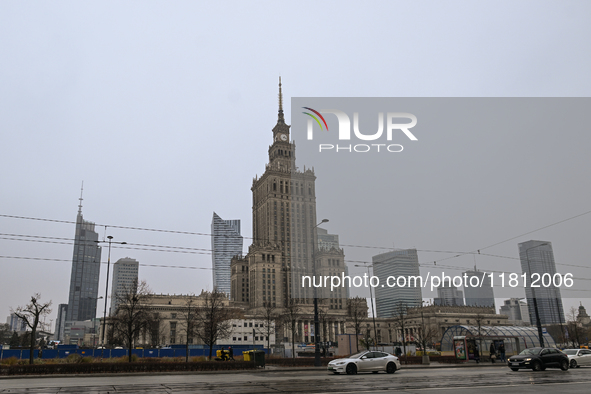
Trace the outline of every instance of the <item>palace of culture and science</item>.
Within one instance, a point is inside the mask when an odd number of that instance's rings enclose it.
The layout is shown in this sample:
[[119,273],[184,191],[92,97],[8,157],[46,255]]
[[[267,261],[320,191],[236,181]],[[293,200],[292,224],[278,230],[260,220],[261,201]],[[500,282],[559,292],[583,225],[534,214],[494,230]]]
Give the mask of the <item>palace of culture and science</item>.
[[[290,140],[290,126],[285,123],[280,82],[279,87],[279,107],[277,123],[272,130],[273,144],[268,148],[269,162],[263,175],[254,179],[251,190],[253,194],[253,241],[246,256],[231,259],[231,299],[233,304],[242,307],[252,314],[258,314],[267,304],[280,309],[297,302],[302,313],[302,320],[299,324],[299,340],[307,341],[313,339],[313,289],[301,285],[301,275],[340,275],[346,272],[343,250],[337,246],[323,243],[322,248],[318,247],[315,184],[316,177],[312,168],[301,171],[295,166],[295,142]],[[318,288],[319,307],[323,316],[320,331],[333,338],[338,334],[344,333],[347,316],[347,292],[343,287],[334,291]],[[316,262],[316,272],[314,272],[314,258]]]

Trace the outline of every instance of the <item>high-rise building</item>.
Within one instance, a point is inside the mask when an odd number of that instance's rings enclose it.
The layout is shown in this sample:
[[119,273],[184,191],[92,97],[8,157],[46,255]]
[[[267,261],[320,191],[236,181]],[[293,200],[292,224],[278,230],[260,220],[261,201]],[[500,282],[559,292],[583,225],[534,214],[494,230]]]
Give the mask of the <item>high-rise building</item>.
[[[375,288],[376,308],[376,315],[380,318],[388,318],[396,315],[401,309],[406,310],[407,308],[418,307],[422,306],[422,295],[420,282],[415,283],[408,283],[404,286],[379,286]],[[392,251],[377,255],[372,257],[373,267],[373,275],[378,277],[381,284],[386,284],[389,276],[400,277],[420,277],[420,272],[418,258],[416,249],[403,249]]]
[[517,298],[512,298],[504,301],[504,305],[500,307],[500,314],[508,316],[509,320],[518,325],[523,324],[525,325],[530,324],[528,308],[527,304],[523,301]]
[[552,279],[556,271],[556,267],[551,242],[531,240],[526,242],[518,244],[522,271],[528,279],[525,288],[530,320],[533,325],[537,324],[535,314],[535,308],[534,303],[536,301],[540,319],[542,325],[558,324],[565,323],[563,306],[561,296],[560,289],[554,286],[552,280],[546,281],[550,286],[543,286],[532,288],[530,283],[538,278],[537,282],[542,284],[542,276],[548,276]]
[[113,265],[113,271],[111,291],[111,303],[109,311],[109,314],[112,315],[116,313],[118,302],[118,296],[129,291],[138,280],[139,263],[137,260],[127,257],[117,260]]
[[65,330],[65,326],[66,318],[67,314],[68,304],[59,304],[57,312],[57,318],[55,324],[54,336],[54,340],[60,341],[64,341]]
[[463,292],[456,287],[452,285],[449,281],[445,281],[444,284],[438,287],[437,290],[438,297],[434,299],[434,305],[460,306],[464,306],[464,296]]
[[[493,287],[491,285],[491,279],[489,275],[485,275],[486,272],[478,271],[475,266],[473,271],[467,271],[463,273],[463,276],[467,276],[467,284],[478,284],[478,286],[464,286],[465,304],[468,306],[474,306],[491,307],[495,308],[495,304]],[[477,277],[478,281],[474,280],[470,281],[471,277]]]
[[[301,171],[295,164],[295,144],[290,139],[290,126],[285,123],[280,82],[279,89],[279,107],[277,123],[272,130],[273,143],[268,150],[269,162],[263,175],[254,179],[251,189],[253,198],[253,240],[246,255],[242,258],[233,258],[231,264],[231,301],[240,303],[252,313],[257,313],[262,308],[268,305],[281,308],[294,304],[299,305],[301,318],[297,322],[296,340],[306,342],[314,339],[313,318],[314,289],[306,284],[302,287],[302,276],[324,275],[345,273],[344,255],[341,250],[332,253],[319,249],[317,227],[315,183],[316,176],[313,170],[305,167]],[[324,289],[317,291],[319,310],[327,313],[321,324],[321,330],[329,337],[343,333],[347,313],[345,288],[332,291]]]
[[15,313],[11,313],[7,318],[6,324],[10,325],[9,326],[9,331],[14,332],[22,332],[26,331],[27,327],[25,321],[18,317],[17,317]]
[[82,210],[82,197],[81,195],[76,224],[74,246],[67,313],[66,318],[66,322],[87,320],[95,318],[99,283],[101,248],[98,243],[98,234],[95,230],[95,224],[83,219]]
[[243,248],[243,238],[240,234],[240,220],[224,220],[214,212],[211,226],[211,230],[213,281],[214,288],[230,295],[231,285],[231,259],[236,256],[241,256]]

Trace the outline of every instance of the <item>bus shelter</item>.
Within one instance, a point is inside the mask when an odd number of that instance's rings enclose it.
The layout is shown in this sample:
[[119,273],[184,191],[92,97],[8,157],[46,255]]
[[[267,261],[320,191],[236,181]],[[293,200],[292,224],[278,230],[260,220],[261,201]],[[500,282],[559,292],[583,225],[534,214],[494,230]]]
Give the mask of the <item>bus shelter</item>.
[[[444,333],[441,342],[441,348],[442,352],[453,352],[459,360],[465,360],[474,359],[475,351],[478,348],[480,356],[488,356],[491,342],[497,350],[502,343],[505,348],[505,354],[508,356],[519,353],[526,348],[536,347],[540,346],[537,327],[509,326],[479,326],[457,325],[448,328]],[[544,343],[544,347],[555,347],[556,344],[553,338],[546,332],[543,333]]]

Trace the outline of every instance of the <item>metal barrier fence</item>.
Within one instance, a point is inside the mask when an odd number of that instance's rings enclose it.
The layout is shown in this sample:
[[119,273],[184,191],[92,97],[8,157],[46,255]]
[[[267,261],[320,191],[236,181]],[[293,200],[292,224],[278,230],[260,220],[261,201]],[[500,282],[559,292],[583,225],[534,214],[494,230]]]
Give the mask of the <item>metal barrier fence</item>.
[[[78,354],[83,357],[89,356],[93,357],[114,358],[128,356],[128,349],[43,349],[41,359],[65,358],[72,354]],[[132,349],[132,354],[136,355],[141,358],[148,357],[186,357],[186,348],[174,348],[172,349]],[[29,349],[4,349],[0,351],[0,359],[15,357],[18,359],[29,359]],[[193,348],[189,349],[189,357],[209,356],[209,347],[203,348]],[[242,351],[253,350],[253,346],[232,346],[235,356],[242,356]],[[211,351],[214,358],[217,350],[222,348],[222,346],[214,346]],[[257,345],[255,349],[265,351],[268,355],[269,349],[263,349],[261,345]],[[39,358],[39,350],[34,350],[34,358]],[[223,349],[227,349],[226,345]]]

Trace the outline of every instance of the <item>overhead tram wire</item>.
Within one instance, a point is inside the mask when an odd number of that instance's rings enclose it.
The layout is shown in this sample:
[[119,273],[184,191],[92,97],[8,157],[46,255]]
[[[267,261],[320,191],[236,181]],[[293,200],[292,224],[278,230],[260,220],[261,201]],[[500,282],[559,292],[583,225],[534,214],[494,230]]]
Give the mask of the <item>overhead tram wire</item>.
[[[212,270],[212,267],[205,267],[183,266],[172,265],[152,264],[139,263],[140,266],[160,268],[186,269],[201,270]],[[72,262],[68,259],[60,259],[44,258],[34,257],[12,256],[4,256],[0,255],[0,259],[11,259],[28,260],[43,261],[66,262]],[[513,272],[506,271],[490,270],[486,270],[486,273],[501,273],[510,274]],[[440,266],[443,268],[447,268],[459,270],[463,270],[467,268],[463,267],[449,266]],[[591,292],[591,290],[564,289],[562,290],[569,291],[587,291]],[[582,280],[591,281],[591,278],[585,278],[577,277],[576,280]],[[364,261],[353,261],[358,263],[371,264],[371,263]],[[426,266],[423,262],[423,264],[419,263],[420,266]],[[99,264],[107,264],[107,262],[102,262]],[[586,268],[591,268],[589,267],[583,267]]]
[[452,256],[441,259],[436,261],[442,261],[459,257],[465,254],[470,254],[496,246],[516,239],[533,233],[571,220],[591,213],[591,209],[590,211],[585,212],[559,221],[542,227],[536,229],[510,238],[493,244],[482,248],[477,249],[474,251],[461,254],[456,256]]
[[[528,232],[485,247],[483,248],[468,252],[443,251],[437,250],[423,250],[417,249],[417,251],[432,253],[451,253],[456,255],[433,261],[435,263],[459,257],[465,255],[476,254],[501,258],[518,260],[520,258],[480,253],[480,251],[515,239],[541,230],[585,215],[591,213],[591,210],[551,224],[550,224]],[[214,235],[209,233],[192,232],[173,230],[166,230],[137,227],[96,224],[107,227],[145,231],[164,232],[169,233],[190,235],[211,236]],[[43,221],[70,224],[74,224],[77,222],[61,220],[27,217],[21,216],[0,214],[1,217]],[[381,247],[362,245],[353,245],[343,244],[342,247],[349,247],[375,249],[390,250],[392,247]],[[126,249],[139,250],[183,253],[182,251],[164,250],[137,248],[128,248]],[[211,249],[185,248],[189,250],[199,250],[208,252],[209,253],[189,252],[184,253],[199,254],[211,254]],[[151,245],[135,244],[138,246],[149,246],[161,248],[177,248],[182,249],[182,247],[178,247]],[[38,242],[61,244],[72,244],[74,243],[45,241],[35,241]],[[439,266],[444,267],[461,270],[466,269],[468,267],[446,266]],[[0,237],[0,239],[23,241],[33,241],[35,240],[13,239]],[[591,268],[583,266],[555,263],[561,265],[584,268]],[[51,239],[53,237],[28,236],[21,237],[35,237]],[[243,239],[248,239],[255,240],[255,238],[249,237],[243,237]],[[347,262],[360,262],[352,260],[344,260]],[[220,235],[224,236],[230,237],[226,235]]]
[[[201,267],[183,266],[155,264],[151,264],[139,263],[140,266],[153,267],[164,268],[187,269],[212,270],[212,267]],[[66,262],[71,263],[71,260],[65,259],[58,259],[44,258],[34,257],[12,256],[1,256],[0,254],[0,258],[13,259],[26,260],[47,261],[62,262]],[[107,264],[107,262],[100,262],[100,264]]]
[[[420,250],[424,252],[430,252],[453,253],[457,253],[457,255],[444,258],[436,261],[442,261],[458,257],[469,254],[482,254],[481,251],[518,238],[574,219],[591,213],[591,210],[582,213],[527,232],[510,238],[469,252],[454,252],[448,251]],[[124,226],[101,224],[95,223],[96,226],[102,226],[106,227],[141,231],[162,232],[168,233],[189,235],[208,236],[214,236],[214,234],[208,233],[173,230],[157,229],[140,227]],[[0,214],[1,217],[52,222],[70,224],[76,224],[76,222],[63,220],[29,217],[13,215]],[[362,245],[342,244],[343,247],[363,248],[389,250],[393,248],[390,247],[386,247]],[[255,238],[242,236],[243,239],[257,240]],[[229,237],[233,237],[228,235],[217,235],[215,236]]]
[[[212,255],[212,249],[160,245],[127,243],[126,247],[119,245],[115,248],[120,249],[172,253],[201,254],[206,255]],[[0,239],[28,242],[48,243],[53,244],[70,245],[74,245],[74,240],[70,238],[14,234],[0,233]],[[470,267],[446,265],[439,265],[431,266],[430,263],[420,263],[420,266],[434,268],[446,268],[460,270],[470,269]],[[506,256],[489,254],[481,254],[479,255],[515,260],[521,260],[517,257]],[[554,263],[557,265],[590,269],[591,266],[587,266],[562,263]],[[463,253],[464,255],[473,254],[477,254],[472,252],[442,251],[436,251],[444,253]],[[366,261],[358,260],[347,260],[346,258],[345,262],[352,263],[367,263]],[[488,272],[507,272],[505,271],[485,270]],[[428,250],[417,249],[417,251],[426,252],[432,251]],[[49,241],[51,238],[60,241]],[[133,246],[144,246],[142,247],[131,247]]]

